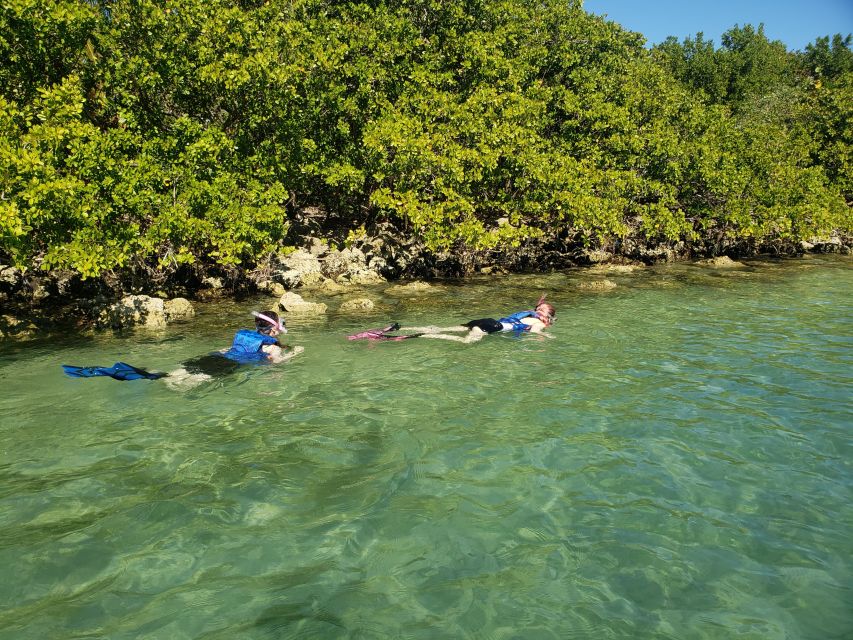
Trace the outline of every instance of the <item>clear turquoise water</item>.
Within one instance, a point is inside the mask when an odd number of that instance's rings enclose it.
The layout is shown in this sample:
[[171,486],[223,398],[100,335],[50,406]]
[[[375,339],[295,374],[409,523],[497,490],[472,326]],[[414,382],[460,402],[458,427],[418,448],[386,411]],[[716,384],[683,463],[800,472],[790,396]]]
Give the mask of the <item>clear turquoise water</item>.
[[[289,340],[307,349],[301,357],[276,368],[256,368],[181,394],[158,382],[66,379],[58,364],[110,364],[118,358],[157,370],[225,344],[262,300],[206,306],[194,322],[153,334],[62,336],[0,350],[0,638],[464,638],[485,639],[646,638],[853,638],[853,522],[851,456],[853,452],[853,260],[815,256],[788,262],[755,262],[740,270],[718,271],[683,265],[606,276],[620,286],[606,294],[583,291],[578,284],[601,276],[579,273],[505,277],[446,284],[417,299],[368,290],[382,304],[370,315],[348,318],[334,313],[342,298],[327,298],[331,313],[319,323],[291,320]],[[552,340],[493,336],[472,345],[423,340],[378,344],[346,342],[343,334],[394,319],[408,325],[441,324],[525,308],[545,289],[559,310]]]

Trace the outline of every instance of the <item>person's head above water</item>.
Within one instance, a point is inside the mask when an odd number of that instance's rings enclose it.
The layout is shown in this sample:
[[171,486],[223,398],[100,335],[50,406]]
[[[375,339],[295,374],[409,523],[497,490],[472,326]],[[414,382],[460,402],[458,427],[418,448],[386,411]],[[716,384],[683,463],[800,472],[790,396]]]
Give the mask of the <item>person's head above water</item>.
[[269,335],[274,336],[283,333],[287,333],[284,321],[275,311],[268,310],[260,312],[252,311],[252,314],[255,318],[255,323],[256,331],[264,335]]
[[535,308],[537,318],[547,325],[554,324],[556,313],[554,306],[549,303],[545,302],[545,297],[544,295],[540,297]]

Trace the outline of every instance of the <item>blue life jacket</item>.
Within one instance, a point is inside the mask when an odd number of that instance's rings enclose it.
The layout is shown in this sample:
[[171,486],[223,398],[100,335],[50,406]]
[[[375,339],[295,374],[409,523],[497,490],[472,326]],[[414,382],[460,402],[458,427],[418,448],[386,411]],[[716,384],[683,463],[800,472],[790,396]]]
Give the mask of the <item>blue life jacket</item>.
[[262,361],[267,359],[267,354],[263,352],[262,347],[265,345],[273,345],[279,343],[275,338],[250,330],[239,330],[235,336],[232,345],[228,351],[222,353],[222,356],[238,363],[249,363]]
[[536,312],[532,310],[528,310],[515,313],[509,316],[500,319],[499,322],[505,325],[512,325],[508,330],[505,326],[504,330],[509,331],[522,332],[531,330],[531,325],[521,322],[522,318],[532,317],[536,317]]

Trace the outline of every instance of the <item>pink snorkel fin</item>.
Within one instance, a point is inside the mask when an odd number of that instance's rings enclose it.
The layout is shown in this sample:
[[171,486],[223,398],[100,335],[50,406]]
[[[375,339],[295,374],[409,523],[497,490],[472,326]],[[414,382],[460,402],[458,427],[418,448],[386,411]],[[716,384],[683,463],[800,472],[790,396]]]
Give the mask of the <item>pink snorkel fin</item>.
[[387,336],[386,334],[389,332],[398,330],[400,327],[398,323],[394,323],[384,328],[379,328],[367,330],[365,331],[347,336],[348,340],[368,339],[373,340],[387,339],[402,338],[402,336]]
[[400,341],[420,337],[422,333],[399,335],[387,335],[391,332],[396,331],[401,328],[397,322],[387,326],[388,327],[373,329],[346,336],[348,340],[355,340],[362,339],[388,341]]

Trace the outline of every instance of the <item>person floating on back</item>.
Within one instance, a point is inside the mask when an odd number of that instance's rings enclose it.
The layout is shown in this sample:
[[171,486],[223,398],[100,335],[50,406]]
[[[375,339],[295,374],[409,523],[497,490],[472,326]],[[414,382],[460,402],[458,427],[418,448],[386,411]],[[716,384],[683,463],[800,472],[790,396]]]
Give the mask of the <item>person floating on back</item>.
[[[396,322],[384,328],[371,330],[347,336],[351,340],[361,339],[380,340],[400,340],[412,338],[428,338],[449,340],[467,343],[476,342],[486,335],[499,332],[532,333],[541,333],[555,322],[556,310],[550,303],[545,302],[545,296],[542,295],[533,309],[518,312],[499,319],[487,318],[472,320],[460,325],[442,328],[432,326],[409,328],[410,334],[391,334],[401,327]],[[454,332],[466,332],[466,336],[449,335]]]
[[128,380],[169,378],[172,385],[179,384],[185,381],[198,382],[235,371],[241,365],[248,364],[281,363],[304,351],[302,347],[290,347],[279,342],[276,337],[287,332],[286,325],[275,311],[255,312],[251,313],[255,318],[255,330],[241,330],[236,333],[230,348],[196,357],[184,362],[181,368],[169,373],[150,372],[123,362],[117,362],[111,367],[90,366],[86,367],[62,365],[64,372],[71,377],[92,377],[105,376],[124,381]]

